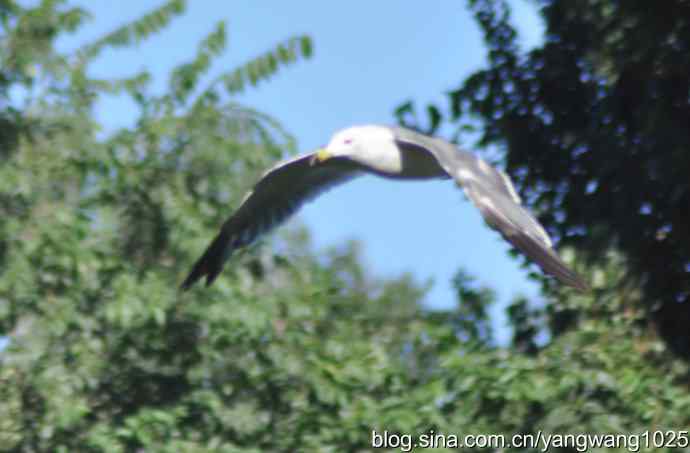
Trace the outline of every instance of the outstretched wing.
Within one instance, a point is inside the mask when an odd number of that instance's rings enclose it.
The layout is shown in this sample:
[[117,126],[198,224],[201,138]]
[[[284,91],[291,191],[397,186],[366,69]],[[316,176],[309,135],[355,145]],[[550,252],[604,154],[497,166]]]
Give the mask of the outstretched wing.
[[567,266],[552,248],[552,242],[544,229],[522,204],[520,198],[507,175],[470,153],[461,150],[449,143],[439,139],[428,137],[406,129],[396,128],[394,130],[399,146],[407,146],[421,148],[433,155],[442,167],[464,190],[468,197],[479,210],[487,223],[526,256],[540,266],[544,272],[553,276],[563,283],[586,292],[590,288],[581,277]]
[[350,179],[358,174],[357,167],[345,159],[333,158],[315,165],[310,164],[314,154],[310,153],[280,163],[266,172],[250,192],[245,197],[236,212],[226,221],[218,234],[195,264],[181,286],[184,291],[205,275],[207,286],[211,284],[221,271],[225,262],[235,250],[251,243],[260,235],[280,224],[297,211],[302,204],[325,190]]

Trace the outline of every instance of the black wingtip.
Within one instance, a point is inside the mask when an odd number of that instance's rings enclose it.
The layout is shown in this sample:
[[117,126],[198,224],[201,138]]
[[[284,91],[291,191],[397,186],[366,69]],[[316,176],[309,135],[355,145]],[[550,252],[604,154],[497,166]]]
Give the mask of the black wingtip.
[[587,293],[591,291],[591,288],[584,280],[580,275],[569,269],[563,269],[564,272],[545,272],[552,276],[558,281],[563,284],[576,290],[581,293]]
[[222,231],[210,244],[204,253],[194,265],[192,269],[180,286],[180,291],[186,291],[198,281],[205,276],[206,277],[205,286],[210,286],[220,273],[223,267],[225,255],[225,250],[228,242]]
[[587,293],[591,291],[591,287],[586,282],[578,273],[569,268],[555,252],[551,251],[550,255],[554,258],[552,262],[542,261],[540,266],[545,273],[550,275],[563,284],[573,288],[581,293]]
[[571,287],[582,293],[587,293],[591,291],[591,288],[581,275],[568,267],[554,252],[553,256],[556,258],[555,265],[546,267],[545,268],[546,273],[550,274],[562,283]]
[[577,290],[582,293],[588,293],[592,291],[592,289],[590,285],[584,281],[584,280],[580,275],[576,274],[574,274],[573,279],[573,281],[569,283],[570,285],[571,286]]
[[205,275],[206,271],[204,270],[204,266],[200,259],[195,265],[192,270],[180,286],[180,291],[186,291]]

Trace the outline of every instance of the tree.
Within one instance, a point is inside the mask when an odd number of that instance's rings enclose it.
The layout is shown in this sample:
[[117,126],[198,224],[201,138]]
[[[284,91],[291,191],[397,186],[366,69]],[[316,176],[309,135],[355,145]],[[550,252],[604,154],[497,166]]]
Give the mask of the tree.
[[[571,256],[575,266],[590,273],[598,292],[588,296],[548,287],[544,308],[518,298],[510,309],[515,341],[507,346],[497,346],[488,314],[494,295],[462,271],[455,277],[459,307],[431,313],[419,307],[425,288],[408,275],[381,281],[370,276],[360,263],[356,242],[318,256],[310,250],[307,232],[299,231],[284,239],[284,256],[262,243],[235,257],[214,286],[180,293],[176,287],[231,205],[235,205],[259,173],[294,143],[276,121],[233,101],[234,90],[256,83],[311,52],[310,39],[299,35],[243,66],[205,84],[209,62],[223,50],[225,33],[221,23],[212,30],[191,61],[173,68],[166,93],[151,95],[146,72],[121,80],[93,80],[88,66],[106,47],[130,45],[163,28],[185,8],[175,0],[67,56],[53,49],[54,38],[80,26],[87,12],[50,0],[31,7],[0,1],[2,65],[3,159],[0,164],[0,334],[10,343],[0,350],[0,451],[370,451],[372,432],[469,434],[494,433],[618,431],[681,428],[690,425],[686,364],[670,360],[660,341],[645,329],[639,287],[623,280],[628,268],[615,254],[593,267]],[[138,108],[136,125],[102,136],[89,111],[103,92],[133,97]]]
[[608,0],[538,1],[546,27],[545,43],[526,54],[520,52],[509,16],[509,6],[502,0],[470,0],[470,4],[483,31],[488,48],[489,66],[467,78],[459,88],[449,93],[448,108],[430,106],[432,128],[441,123],[443,117],[455,124],[478,118],[481,129],[480,145],[499,144],[506,152],[506,168],[528,200],[540,210],[542,220],[562,244],[574,246],[594,260],[601,260],[611,248],[621,250],[629,261],[631,277],[642,282],[649,318],[675,351],[687,357],[690,353],[690,335],[687,328],[690,318],[690,217],[686,214],[690,201],[690,187],[687,176],[690,165],[690,135],[687,127],[690,117],[687,88],[690,83],[690,26],[686,19],[690,14],[690,5],[682,0],[649,6],[646,1],[616,2]]

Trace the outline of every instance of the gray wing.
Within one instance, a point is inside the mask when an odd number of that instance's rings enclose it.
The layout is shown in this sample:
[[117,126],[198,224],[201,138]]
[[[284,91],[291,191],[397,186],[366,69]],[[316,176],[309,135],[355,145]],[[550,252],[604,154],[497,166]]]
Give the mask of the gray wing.
[[486,222],[526,256],[540,266],[544,272],[553,276],[561,282],[584,292],[590,288],[579,275],[570,269],[553,250],[551,241],[545,230],[521,203],[521,200],[507,175],[470,153],[461,150],[449,143],[442,140],[430,137],[402,128],[393,128],[399,146],[421,148],[435,157],[441,166],[464,190],[467,196],[480,211]]
[[297,211],[302,204],[335,185],[345,182],[358,174],[357,167],[345,159],[333,158],[314,166],[310,164],[313,154],[306,154],[280,163],[266,172],[250,192],[244,198],[240,206],[231,217],[226,220],[219,233],[196,263],[181,286],[184,291],[205,275],[207,286],[211,284],[221,271],[225,262],[235,250],[251,243],[259,236],[280,224]]

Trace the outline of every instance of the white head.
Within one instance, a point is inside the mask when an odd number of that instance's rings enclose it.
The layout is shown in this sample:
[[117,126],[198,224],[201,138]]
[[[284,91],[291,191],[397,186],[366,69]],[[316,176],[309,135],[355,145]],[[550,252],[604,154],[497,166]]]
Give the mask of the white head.
[[371,125],[355,126],[340,131],[334,134],[327,146],[319,150],[314,157],[315,161],[321,162],[334,157],[346,157],[362,163],[367,164],[379,157],[391,147],[395,147],[394,136],[392,131],[386,127]]

